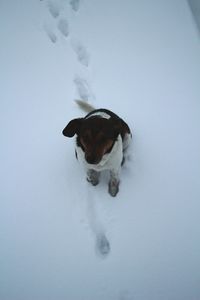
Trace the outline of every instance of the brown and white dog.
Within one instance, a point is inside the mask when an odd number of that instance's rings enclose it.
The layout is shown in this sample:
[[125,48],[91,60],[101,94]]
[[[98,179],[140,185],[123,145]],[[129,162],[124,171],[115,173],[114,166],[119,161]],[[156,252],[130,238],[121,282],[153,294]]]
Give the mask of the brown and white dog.
[[116,196],[119,190],[119,179],[121,167],[124,162],[124,153],[130,143],[131,137],[131,132],[129,127],[119,116],[107,109],[95,109],[87,103],[78,99],[77,102],[79,106],[88,113],[84,118],[77,118],[70,121],[63,131],[63,135],[67,137],[73,137],[76,133],[76,156],[80,162],[82,162],[87,174],[87,180],[93,185],[97,185],[99,182],[100,172],[106,170],[110,171],[109,188],[109,192],[111,196]]

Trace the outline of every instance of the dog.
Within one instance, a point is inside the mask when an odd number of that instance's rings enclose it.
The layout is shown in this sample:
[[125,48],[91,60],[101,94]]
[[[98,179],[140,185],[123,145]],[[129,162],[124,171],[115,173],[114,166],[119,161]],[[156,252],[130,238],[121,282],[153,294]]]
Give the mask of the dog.
[[109,170],[110,174],[108,188],[109,194],[114,197],[116,196],[119,190],[120,176],[120,171],[125,159],[124,153],[129,145],[132,137],[131,131],[126,122],[117,115],[111,111],[106,109],[96,109],[85,101],[80,100],[76,100],[77,104],[88,114],[83,118],[76,118],[70,121],[62,131],[63,135],[70,138],[76,135],[76,140],[75,151],[76,157],[83,165],[87,174],[87,180],[94,186],[99,183],[100,173],[105,170]]

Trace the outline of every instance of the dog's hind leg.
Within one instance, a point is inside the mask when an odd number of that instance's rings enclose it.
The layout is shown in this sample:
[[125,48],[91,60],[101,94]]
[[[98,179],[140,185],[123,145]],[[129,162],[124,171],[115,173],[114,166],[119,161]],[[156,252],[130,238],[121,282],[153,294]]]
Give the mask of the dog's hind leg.
[[101,172],[98,172],[92,169],[88,169],[90,170],[87,170],[87,181],[89,182],[94,186],[95,186],[99,183],[100,173]]
[[123,166],[126,160],[127,156],[127,151],[132,139],[132,135],[129,133],[127,134],[126,134],[123,140],[123,156],[121,164],[121,166]]

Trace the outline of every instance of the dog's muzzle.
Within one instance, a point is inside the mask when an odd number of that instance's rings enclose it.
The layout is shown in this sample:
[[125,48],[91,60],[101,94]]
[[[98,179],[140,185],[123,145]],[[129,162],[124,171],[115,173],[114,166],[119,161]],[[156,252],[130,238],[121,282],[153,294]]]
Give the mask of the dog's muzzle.
[[85,158],[88,163],[91,164],[97,164],[101,161],[101,157],[100,159],[98,158],[93,154],[88,154],[86,155],[85,153]]

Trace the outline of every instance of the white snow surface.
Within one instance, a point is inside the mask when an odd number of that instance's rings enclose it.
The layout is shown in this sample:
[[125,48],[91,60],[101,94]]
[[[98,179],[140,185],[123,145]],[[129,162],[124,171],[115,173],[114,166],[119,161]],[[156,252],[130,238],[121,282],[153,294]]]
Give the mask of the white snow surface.
[[[14,1],[0,0],[0,64],[1,68],[0,77],[1,182],[0,199],[0,300],[200,300],[200,294],[200,90],[200,40],[187,0],[127,0],[123,1],[89,0],[72,1],[56,0],[22,0]],[[74,155],[74,140],[65,138],[61,132],[70,120],[84,115],[73,101],[84,97],[95,107],[110,109],[124,118],[132,130],[133,140],[127,160],[122,170],[119,194],[114,198],[108,194],[107,178],[103,178],[98,186],[92,187],[85,179],[85,174]]]

